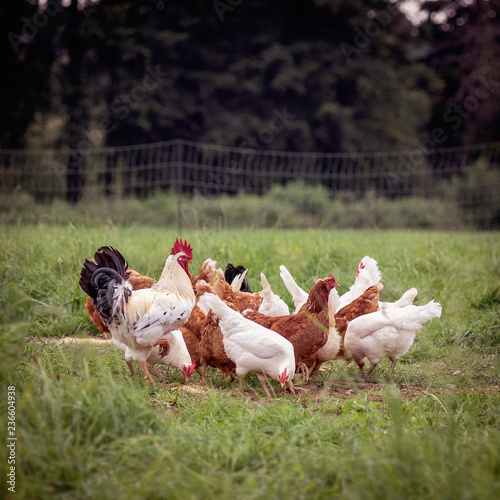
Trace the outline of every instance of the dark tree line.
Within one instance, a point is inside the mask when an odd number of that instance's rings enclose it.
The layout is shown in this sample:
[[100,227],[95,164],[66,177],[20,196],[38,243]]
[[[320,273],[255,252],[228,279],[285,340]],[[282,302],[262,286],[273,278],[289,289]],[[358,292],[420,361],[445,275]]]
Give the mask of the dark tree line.
[[128,145],[177,138],[258,149],[306,151],[361,151],[414,149],[417,142],[427,148],[493,141],[498,138],[500,79],[498,0],[463,0],[423,2],[422,9],[430,16],[416,28],[391,2],[367,0],[268,0],[192,0],[178,1],[140,0],[73,1],[49,0],[40,6],[33,0],[3,0],[0,9],[2,77],[0,81],[0,148],[62,147],[68,149],[68,168],[76,176],[70,181],[78,186],[83,152],[93,147]]

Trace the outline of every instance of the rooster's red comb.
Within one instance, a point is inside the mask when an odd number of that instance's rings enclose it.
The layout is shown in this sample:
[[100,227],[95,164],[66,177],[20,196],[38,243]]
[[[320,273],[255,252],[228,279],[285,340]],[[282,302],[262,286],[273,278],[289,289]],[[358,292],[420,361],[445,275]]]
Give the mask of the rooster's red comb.
[[177,238],[171,251],[171,255],[174,255],[180,252],[184,252],[190,261],[192,258],[192,248],[187,242],[187,240],[183,241]]

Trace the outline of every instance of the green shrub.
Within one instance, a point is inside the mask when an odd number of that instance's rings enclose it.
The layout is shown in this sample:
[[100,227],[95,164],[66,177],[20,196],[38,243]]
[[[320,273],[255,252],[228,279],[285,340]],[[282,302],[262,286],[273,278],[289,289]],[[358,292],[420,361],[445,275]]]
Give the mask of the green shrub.
[[50,203],[38,204],[34,198],[24,193],[15,193],[2,197],[0,204],[0,222],[9,224],[22,223],[72,224],[97,225],[108,224],[122,226],[141,225],[159,227],[208,228],[238,228],[242,227],[271,228],[275,227],[294,228],[320,227],[329,228],[389,228],[453,230],[457,229],[497,227],[500,223],[500,202],[495,190],[498,173],[480,164],[465,180],[454,179],[438,187],[439,198],[423,198],[414,196],[395,199],[387,199],[369,191],[363,196],[350,192],[341,192],[330,194],[324,186],[309,184],[302,180],[289,183],[285,186],[277,185],[263,195],[250,194],[224,195],[206,197],[199,195],[183,195],[180,200],[174,191],[157,193],[142,200],[134,198],[88,200],[76,205],[69,205],[61,200],[55,200]]

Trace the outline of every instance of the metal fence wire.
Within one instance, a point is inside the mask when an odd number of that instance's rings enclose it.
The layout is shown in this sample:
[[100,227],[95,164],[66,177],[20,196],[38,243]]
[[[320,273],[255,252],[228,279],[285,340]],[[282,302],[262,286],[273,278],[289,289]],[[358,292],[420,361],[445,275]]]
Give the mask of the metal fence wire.
[[244,193],[264,194],[276,185],[284,185],[299,179],[307,183],[324,185],[333,198],[347,192],[361,197],[369,193],[391,199],[412,196],[424,198],[439,198],[445,196],[447,186],[451,184],[460,185],[456,190],[457,202],[463,208],[498,206],[499,200],[500,142],[456,148],[420,148],[409,151],[361,153],[303,153],[218,146],[176,139],[162,142],[124,147],[81,150],[0,150],[0,193],[27,192],[38,201],[45,202],[58,198],[74,203],[110,197],[145,197],[154,192],[172,190],[179,194],[197,194],[203,196]]

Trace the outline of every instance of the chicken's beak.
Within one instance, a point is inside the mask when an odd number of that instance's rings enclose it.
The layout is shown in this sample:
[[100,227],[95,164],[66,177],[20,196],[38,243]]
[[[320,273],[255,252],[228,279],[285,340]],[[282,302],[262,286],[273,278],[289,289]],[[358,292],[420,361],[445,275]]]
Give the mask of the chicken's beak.
[[194,362],[188,367],[189,366],[184,366],[182,370],[183,375],[185,378],[187,383],[196,366],[196,362]]

